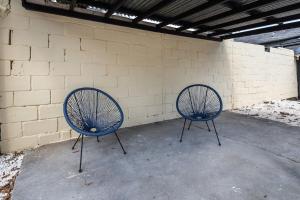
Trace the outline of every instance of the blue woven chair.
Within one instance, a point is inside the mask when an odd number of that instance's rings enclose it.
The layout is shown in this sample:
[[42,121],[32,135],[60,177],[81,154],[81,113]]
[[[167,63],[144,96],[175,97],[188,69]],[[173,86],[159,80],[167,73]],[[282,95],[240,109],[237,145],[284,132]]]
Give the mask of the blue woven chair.
[[179,95],[176,102],[176,106],[179,113],[184,119],[184,123],[180,139],[180,143],[182,140],[187,120],[190,120],[190,125],[189,123],[188,130],[189,130],[193,121],[201,121],[205,122],[209,132],[210,128],[207,121],[212,121],[212,122],[218,142],[219,146],[221,146],[220,139],[219,141],[218,133],[215,127],[214,119],[219,116],[222,111],[223,104],[220,95],[212,88],[206,85],[200,84],[195,84],[187,87],[182,90]]
[[84,136],[96,136],[99,143],[99,136],[103,136],[109,134],[114,133],[125,155],[126,153],[120,140],[117,134],[117,131],[123,123],[124,117],[123,113],[120,106],[118,104],[111,96],[104,92],[98,89],[92,88],[80,88],[71,92],[65,99],[63,108],[65,119],[72,129],[76,131],[79,135],[77,139],[72,148],[74,149],[81,136],[81,146],[80,157],[79,172],[82,172],[81,163],[82,165],[82,153]]

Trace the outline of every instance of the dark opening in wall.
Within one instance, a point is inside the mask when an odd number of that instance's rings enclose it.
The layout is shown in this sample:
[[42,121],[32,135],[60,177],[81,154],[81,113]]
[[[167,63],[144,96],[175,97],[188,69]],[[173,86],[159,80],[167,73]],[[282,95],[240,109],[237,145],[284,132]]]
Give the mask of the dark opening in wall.
[[270,47],[265,47],[265,52],[270,52]]

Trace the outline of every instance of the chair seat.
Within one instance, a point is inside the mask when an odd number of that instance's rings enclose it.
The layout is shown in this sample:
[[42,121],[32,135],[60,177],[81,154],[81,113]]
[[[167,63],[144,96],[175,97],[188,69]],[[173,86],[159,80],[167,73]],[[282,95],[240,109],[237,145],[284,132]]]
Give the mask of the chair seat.
[[222,101],[220,95],[212,88],[206,85],[200,84],[195,84],[187,87],[182,90],[178,95],[176,103],[176,107],[180,115],[184,118],[194,121],[209,121],[215,118],[221,113],[222,109]]
[[209,120],[212,116],[216,115],[216,112],[212,112],[208,113],[196,113],[189,116],[188,116],[191,120],[198,121],[206,121],[206,119]]
[[109,133],[115,132],[118,129],[119,125],[120,122],[114,122],[116,123],[107,124],[103,125],[97,124],[96,125],[92,123],[86,123],[84,129],[84,131],[87,132],[83,135],[94,136],[98,136],[105,135]]
[[78,88],[70,93],[66,98],[64,104],[64,113],[67,123],[77,132],[86,136],[102,136],[108,134],[113,133],[119,128],[120,128],[124,120],[124,116],[120,106],[118,104],[111,96],[104,92],[98,89],[92,88]]

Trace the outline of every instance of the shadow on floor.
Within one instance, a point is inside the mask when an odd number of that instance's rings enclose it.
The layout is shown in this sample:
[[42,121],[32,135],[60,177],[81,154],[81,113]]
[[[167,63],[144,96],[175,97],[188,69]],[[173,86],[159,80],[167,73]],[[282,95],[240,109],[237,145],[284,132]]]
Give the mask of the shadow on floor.
[[83,173],[78,174],[79,146],[73,152],[71,148],[74,141],[69,141],[45,146],[26,153],[20,175],[18,176],[13,194],[13,199],[18,200],[52,199],[127,200],[146,200],[150,199],[173,200],[206,200],[219,199],[226,200],[281,199],[296,200],[300,199],[300,128],[289,126],[281,123],[249,117],[224,111],[216,123],[222,146],[217,146],[217,140],[213,132],[208,132],[205,123],[193,124],[190,131],[186,132],[182,143],[178,143],[183,121],[179,120],[173,120],[119,130],[119,135],[128,153],[127,155],[123,155],[121,148],[113,135],[102,138],[99,144],[95,138],[89,138],[85,141],[83,167]]

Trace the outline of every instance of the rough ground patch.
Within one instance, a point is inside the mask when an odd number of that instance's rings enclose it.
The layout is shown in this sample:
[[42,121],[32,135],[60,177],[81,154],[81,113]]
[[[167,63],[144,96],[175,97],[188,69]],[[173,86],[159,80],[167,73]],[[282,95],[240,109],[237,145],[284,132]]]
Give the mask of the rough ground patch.
[[263,118],[281,122],[288,124],[292,126],[300,126],[300,102],[298,101],[286,100],[279,100],[275,101],[266,101],[262,103],[249,106],[246,106],[238,109],[234,109],[233,112],[244,114],[260,118]]
[[11,192],[13,188],[16,176],[18,175],[22,162],[23,158],[23,154],[21,153],[15,153],[13,154],[12,153],[8,154],[0,155],[0,200],[7,200],[11,199]]

